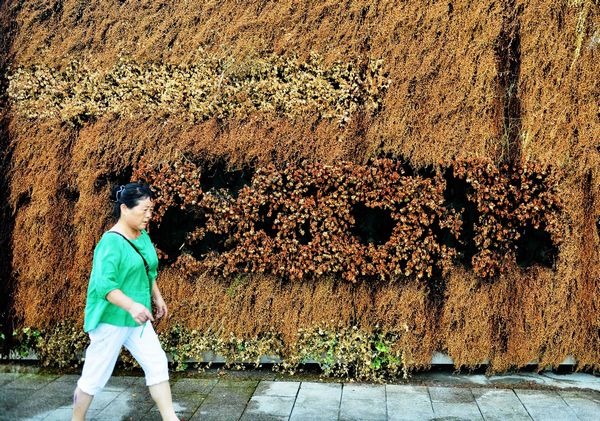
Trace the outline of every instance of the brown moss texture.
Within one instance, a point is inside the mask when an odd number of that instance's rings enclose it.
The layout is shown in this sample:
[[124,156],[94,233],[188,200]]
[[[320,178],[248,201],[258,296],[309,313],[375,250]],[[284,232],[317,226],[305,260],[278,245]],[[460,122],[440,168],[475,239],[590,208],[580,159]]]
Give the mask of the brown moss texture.
[[16,16],[8,56],[12,67],[43,64],[59,69],[75,58],[100,71],[110,69],[121,56],[136,62],[192,63],[202,54],[233,58],[239,67],[268,54],[320,55],[325,63],[382,59],[391,83],[378,114],[356,111],[345,126],[308,114],[294,121],[272,112],[193,123],[175,115],[166,119],[105,116],[76,128],[51,120],[29,120],[9,108],[8,137],[12,156],[7,172],[11,210],[12,238],[12,269],[15,309],[22,325],[44,327],[62,319],[81,322],[92,250],[109,221],[108,184],[125,182],[142,155],[150,162],[172,162],[184,154],[209,162],[222,159],[233,169],[245,163],[278,165],[303,159],[331,162],[342,159],[361,163],[381,153],[402,156],[417,167],[464,158],[482,157],[496,161],[532,160],[565,170],[560,187],[570,234],[561,247],[555,269],[516,270],[491,283],[483,283],[459,268],[448,278],[442,301],[432,302],[422,284],[348,284],[334,278],[287,284],[267,277],[249,277],[240,287],[208,276],[189,281],[173,270],[164,270],[158,278],[173,315],[162,327],[175,323],[216,332],[253,336],[269,330],[279,331],[291,343],[298,328],[329,322],[402,332],[402,345],[414,366],[426,364],[434,350],[447,351],[458,365],[474,365],[488,359],[496,371],[539,360],[541,364],[558,364],[570,353],[584,366],[600,367],[600,227],[600,82],[600,7],[596,1],[553,1],[547,0],[486,2],[454,1],[283,1],[279,2],[199,1],[6,2],[3,14]]

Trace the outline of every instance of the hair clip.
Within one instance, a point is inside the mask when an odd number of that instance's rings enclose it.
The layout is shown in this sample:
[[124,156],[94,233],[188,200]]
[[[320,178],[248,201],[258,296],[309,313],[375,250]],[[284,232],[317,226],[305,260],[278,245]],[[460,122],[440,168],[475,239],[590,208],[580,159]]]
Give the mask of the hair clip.
[[116,201],[119,202],[121,200],[120,196],[121,196],[125,186],[121,185],[116,193],[115,198],[116,196]]

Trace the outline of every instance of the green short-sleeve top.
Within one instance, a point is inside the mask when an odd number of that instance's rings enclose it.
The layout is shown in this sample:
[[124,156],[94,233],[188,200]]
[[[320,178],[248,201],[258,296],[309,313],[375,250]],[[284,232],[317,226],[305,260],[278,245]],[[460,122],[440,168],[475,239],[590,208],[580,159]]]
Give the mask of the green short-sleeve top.
[[128,312],[111,303],[106,298],[106,294],[118,288],[126,295],[135,301],[144,305],[151,311],[151,288],[157,276],[158,258],[154,247],[146,231],[142,229],[140,237],[129,240],[144,257],[149,266],[150,279],[148,279],[142,258],[123,237],[113,232],[105,232],[94,250],[92,269],[88,287],[84,321],[84,331],[88,332],[98,326],[99,323],[105,323],[117,326],[125,326],[134,327],[138,325]]

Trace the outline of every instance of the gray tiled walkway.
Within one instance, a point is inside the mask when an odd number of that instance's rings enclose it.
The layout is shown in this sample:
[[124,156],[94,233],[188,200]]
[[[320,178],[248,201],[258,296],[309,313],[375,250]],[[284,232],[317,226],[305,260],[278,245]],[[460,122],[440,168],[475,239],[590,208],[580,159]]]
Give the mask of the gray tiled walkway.
[[[493,387],[493,379],[488,379],[488,384],[478,386],[458,384],[455,376],[447,374],[447,381],[440,375],[435,382],[423,382],[419,384],[392,384],[382,385],[347,383],[325,383],[313,381],[274,381],[274,376],[230,378],[182,378],[171,382],[177,413],[186,420],[361,420],[553,420],[600,420],[600,391],[577,387],[576,383],[569,383],[569,389],[531,389],[531,374],[524,376],[528,381],[513,389],[509,386]],[[0,372],[0,420],[66,420],[70,418],[72,390],[77,379],[75,375],[52,375]],[[141,377],[115,376],[93,402],[88,420],[161,420]],[[578,375],[584,385],[600,388],[600,378],[589,375]]]

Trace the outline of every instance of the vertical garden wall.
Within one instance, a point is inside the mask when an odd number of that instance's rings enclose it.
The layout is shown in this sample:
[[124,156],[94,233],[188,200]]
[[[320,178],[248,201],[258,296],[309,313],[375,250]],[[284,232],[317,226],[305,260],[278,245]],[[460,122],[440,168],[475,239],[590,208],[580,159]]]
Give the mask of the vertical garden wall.
[[[1,268],[20,340],[33,343],[45,362],[70,364],[69,351],[81,349],[85,337],[80,334],[87,281],[94,245],[110,224],[108,193],[112,185],[140,179],[153,183],[159,195],[151,234],[163,258],[158,280],[173,316],[157,325],[167,346],[179,361],[211,349],[232,359],[252,359],[265,354],[281,355],[290,367],[307,359],[318,360],[324,368],[366,379],[427,366],[435,350],[448,353],[459,367],[488,362],[493,370],[504,370],[538,360],[541,366],[559,363],[570,354],[584,367],[598,367],[600,360],[600,118],[599,109],[600,7],[596,1],[406,2],[326,1],[242,2],[65,1],[5,3],[2,19],[15,23],[6,47],[7,104],[1,140],[4,152],[0,176],[5,200],[0,241],[10,244]],[[23,328],[37,329],[41,336],[23,335]]]
[[9,203],[9,195],[10,183],[8,174],[11,158],[11,151],[8,133],[8,99],[6,91],[8,86],[7,72],[9,63],[9,51],[13,36],[12,16],[7,5],[3,3],[0,7],[1,14],[0,21],[0,104],[1,111],[0,116],[0,347],[2,354],[8,353],[7,339],[12,336],[12,318],[13,314],[12,294],[15,283],[11,277],[12,269],[11,237],[13,228],[12,217],[13,210]]

